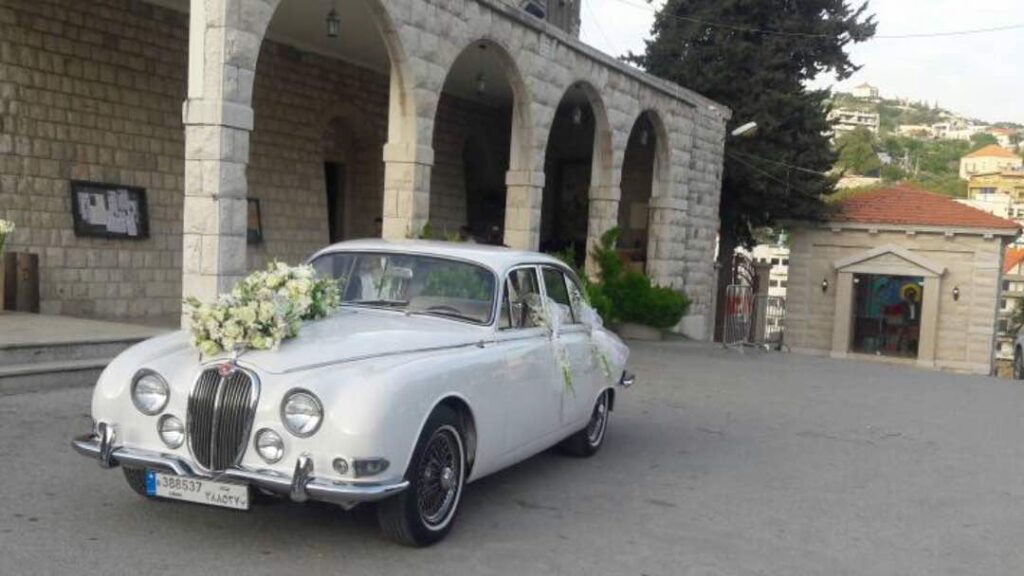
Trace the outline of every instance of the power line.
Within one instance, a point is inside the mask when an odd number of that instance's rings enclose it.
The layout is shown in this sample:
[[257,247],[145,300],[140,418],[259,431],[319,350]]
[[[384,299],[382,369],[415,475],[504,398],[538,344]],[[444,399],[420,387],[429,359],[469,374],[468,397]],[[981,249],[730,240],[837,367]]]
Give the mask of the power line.
[[590,2],[585,0],[581,0],[583,5],[584,10],[586,10],[591,19],[595,28],[608,45],[610,47],[617,53],[621,53],[617,46],[611,41],[609,36],[604,31],[598,19],[590,7]]
[[[799,32],[765,29],[733,25],[662,12],[661,15],[685,22],[692,23],[739,32],[779,36],[811,38],[835,38],[834,34]],[[990,27],[950,31],[881,35],[874,35],[868,40],[881,39],[913,39],[972,35],[1007,31],[1019,29],[1024,29],[1024,23]],[[627,6],[653,13],[658,13],[659,9],[647,5],[637,4],[628,0],[613,0]]]
[[731,153],[726,153],[726,157],[727,155],[737,162],[762,175],[774,181],[787,187],[787,190],[791,188],[803,192],[800,188],[793,186],[789,181],[784,181],[772,174],[756,166],[745,161]]
[[828,176],[829,173],[798,166],[779,161],[773,160],[759,156],[735,151],[731,151],[730,154],[734,154],[780,166],[790,169],[815,175],[822,176]]

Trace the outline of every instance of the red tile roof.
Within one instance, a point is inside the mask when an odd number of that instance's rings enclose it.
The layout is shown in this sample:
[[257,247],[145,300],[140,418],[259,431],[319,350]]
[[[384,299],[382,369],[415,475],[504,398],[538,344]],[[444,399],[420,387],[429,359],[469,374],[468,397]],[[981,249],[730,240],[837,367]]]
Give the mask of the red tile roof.
[[898,185],[893,187],[865,192],[837,202],[837,210],[829,216],[829,220],[840,222],[937,227],[942,228],[971,228],[1005,230],[1017,230],[1021,227],[1014,222],[960,203],[949,197],[906,185]]
[[1021,158],[1012,151],[994,144],[989,144],[962,157],[965,158],[992,157],[1015,158]]
[[1024,248],[1011,248],[1013,247],[1007,249],[1007,250],[1004,262],[1004,273],[1010,274],[1019,264],[1024,263]]

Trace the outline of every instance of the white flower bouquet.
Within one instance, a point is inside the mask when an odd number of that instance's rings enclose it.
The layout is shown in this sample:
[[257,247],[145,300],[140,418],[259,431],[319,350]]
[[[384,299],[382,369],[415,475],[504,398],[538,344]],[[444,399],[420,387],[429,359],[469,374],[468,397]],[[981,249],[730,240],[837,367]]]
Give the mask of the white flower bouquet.
[[329,278],[318,278],[310,265],[293,266],[273,261],[265,271],[257,271],[240,281],[231,293],[222,295],[214,303],[204,303],[192,297],[185,301],[193,345],[204,355],[210,356],[225,351],[240,353],[247,349],[276,350],[283,340],[297,335],[301,322],[323,318],[340,305],[340,288],[336,280]]
[[14,222],[4,219],[0,219],[0,254],[3,254],[4,245],[7,238],[15,230],[15,226]]

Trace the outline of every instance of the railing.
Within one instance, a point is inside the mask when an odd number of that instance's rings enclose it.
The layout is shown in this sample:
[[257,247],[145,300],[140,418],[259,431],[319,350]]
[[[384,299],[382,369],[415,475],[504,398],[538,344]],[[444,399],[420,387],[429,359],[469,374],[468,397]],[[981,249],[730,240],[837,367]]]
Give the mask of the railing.
[[733,348],[741,348],[745,346],[755,346],[770,350],[780,350],[787,347],[784,342],[786,310],[784,297],[753,293],[750,286],[734,284],[726,287],[726,310],[723,334],[723,346]]

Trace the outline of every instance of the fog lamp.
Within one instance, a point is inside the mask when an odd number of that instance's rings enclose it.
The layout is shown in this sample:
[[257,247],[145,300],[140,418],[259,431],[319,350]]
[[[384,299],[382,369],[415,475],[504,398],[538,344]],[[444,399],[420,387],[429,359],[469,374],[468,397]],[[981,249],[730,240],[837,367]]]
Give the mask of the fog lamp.
[[185,437],[185,428],[183,422],[178,418],[169,414],[160,418],[158,422],[158,432],[161,439],[167,446],[173,449],[179,448],[183,444]]
[[383,458],[369,458],[365,459],[355,459],[353,462],[354,473],[357,478],[377,475],[386,471],[389,466],[389,461]]
[[258,431],[254,442],[257,453],[261,458],[269,464],[274,464],[282,459],[284,452],[284,447],[283,440],[280,435],[267,427]]
[[332,465],[333,469],[340,475],[344,475],[348,473],[349,468],[349,464],[344,458],[338,457],[333,460]]

